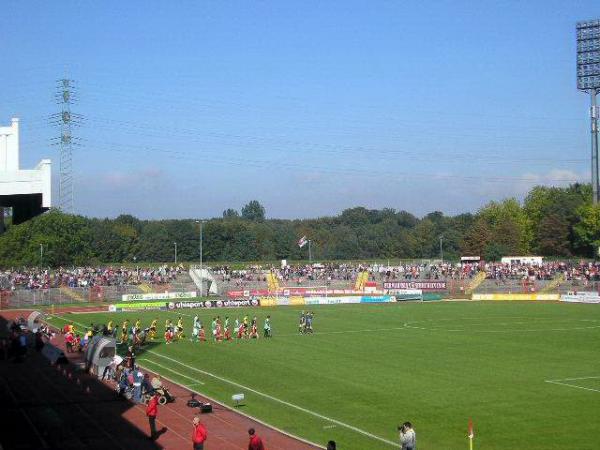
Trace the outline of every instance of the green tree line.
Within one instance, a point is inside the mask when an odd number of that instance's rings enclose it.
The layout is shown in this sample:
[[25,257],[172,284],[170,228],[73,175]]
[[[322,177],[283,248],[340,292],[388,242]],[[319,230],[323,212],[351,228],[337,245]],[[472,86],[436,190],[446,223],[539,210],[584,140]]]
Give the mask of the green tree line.
[[[376,210],[359,207],[347,209],[336,216],[297,220],[267,219],[264,207],[255,199],[239,211],[229,208],[220,217],[203,221],[203,256],[205,261],[307,260],[307,247],[298,248],[299,237],[306,236],[312,241],[312,255],[316,260],[439,258],[441,241],[445,259],[458,259],[460,255],[480,256],[487,260],[497,260],[502,256],[532,254],[557,257],[594,257],[600,242],[600,207],[592,205],[590,185],[574,184],[564,188],[539,186],[532,189],[522,203],[513,198],[489,203],[476,212],[449,216],[436,211],[419,218],[408,212],[387,208]],[[60,266],[108,263],[157,262],[173,262],[176,242],[179,261],[197,261],[199,257],[199,223],[192,219],[170,220],[141,220],[130,215],[122,215],[114,219],[102,219],[63,214],[55,209],[26,223],[10,227],[0,238],[0,267],[37,266]]]

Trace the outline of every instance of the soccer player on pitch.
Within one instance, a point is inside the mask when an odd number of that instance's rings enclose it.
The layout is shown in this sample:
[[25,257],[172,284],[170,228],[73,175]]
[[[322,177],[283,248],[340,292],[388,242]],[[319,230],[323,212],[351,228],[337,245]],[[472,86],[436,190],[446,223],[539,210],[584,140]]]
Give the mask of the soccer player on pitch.
[[265,338],[269,338],[272,337],[271,329],[270,316],[271,315],[268,315],[265,320],[263,328],[264,332],[264,336]]
[[193,320],[193,323],[192,338],[189,340],[198,342],[199,338],[199,334],[201,325],[200,319],[199,318],[196,314]]
[[150,339],[153,340],[155,339],[157,331],[157,328],[158,318],[155,318],[151,323],[149,330]]

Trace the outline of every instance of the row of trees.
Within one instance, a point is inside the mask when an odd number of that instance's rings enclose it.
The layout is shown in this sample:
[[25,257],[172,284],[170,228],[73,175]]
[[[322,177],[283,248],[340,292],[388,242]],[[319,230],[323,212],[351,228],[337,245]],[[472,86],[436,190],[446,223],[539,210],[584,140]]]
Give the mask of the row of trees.
[[[488,260],[496,260],[507,254],[535,254],[559,257],[593,257],[600,243],[600,207],[592,205],[590,185],[575,184],[565,188],[535,186],[522,203],[514,199],[490,203],[474,214],[447,216],[440,212],[433,212],[420,219],[407,212],[392,209],[372,210],[361,207],[347,209],[337,216],[303,220],[265,219],[265,208],[257,201],[252,201],[242,209],[241,214],[232,209],[225,210],[222,217],[203,221],[203,253],[205,261],[252,261],[285,259],[292,260],[307,259],[307,248],[298,248],[297,239],[305,235],[312,239],[313,258],[321,260],[388,258],[438,258],[441,241],[445,259],[457,259],[461,255],[478,255]],[[29,266],[42,264],[54,266],[111,263],[129,263],[137,261],[173,262],[176,242],[179,261],[196,261],[199,257],[199,224],[194,220],[141,220],[129,215],[122,215],[114,219],[100,219],[62,214],[58,211],[52,211],[23,224],[10,227],[0,238],[0,267]]]

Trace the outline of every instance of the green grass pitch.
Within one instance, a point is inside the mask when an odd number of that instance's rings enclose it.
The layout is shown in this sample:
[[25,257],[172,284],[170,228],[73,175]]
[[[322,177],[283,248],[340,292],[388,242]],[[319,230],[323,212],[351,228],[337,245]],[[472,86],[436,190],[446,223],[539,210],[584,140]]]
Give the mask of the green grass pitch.
[[[467,424],[470,417],[475,425],[475,449],[598,449],[600,444],[600,305],[517,302],[448,302],[372,305],[341,305],[313,307],[315,335],[298,335],[297,324],[300,307],[204,310],[196,311],[207,328],[214,315],[237,317],[257,315],[261,331],[264,317],[271,314],[274,336],[269,340],[197,344],[186,340],[167,346],[161,341],[165,318],[176,319],[180,311],[76,314],[62,316],[84,324],[141,318],[145,327],[158,316],[160,340],[137,355],[139,363],[199,392],[232,406],[231,395],[242,391],[247,397],[241,411],[310,441],[322,444],[333,438],[341,449],[391,449],[397,441],[396,425],[409,419],[415,426],[419,449],[468,449]],[[188,336],[195,311],[182,310]],[[61,326],[65,319],[56,316],[52,321]]]

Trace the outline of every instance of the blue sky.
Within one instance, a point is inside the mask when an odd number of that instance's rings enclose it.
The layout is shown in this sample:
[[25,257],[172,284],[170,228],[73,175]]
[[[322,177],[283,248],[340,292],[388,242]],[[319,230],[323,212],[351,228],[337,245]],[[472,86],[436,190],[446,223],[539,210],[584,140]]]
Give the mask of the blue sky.
[[230,207],[238,209],[253,198],[264,204],[269,217],[293,218],[332,215],[352,206],[405,209],[420,216],[436,209],[449,214],[476,210],[489,201],[511,196],[521,197],[535,184],[562,185],[589,178],[589,98],[575,88],[575,21],[600,17],[600,2],[596,1],[450,1],[270,1],[224,1],[32,2],[5,2],[0,37],[0,123],[16,114],[22,121],[22,166],[31,167],[42,157],[52,157],[58,175],[58,150],[49,143],[58,133],[47,117],[58,110],[53,98],[55,80],[66,75],[77,81],[78,101],[73,110],[86,118],[76,133],[84,143],[74,151],[76,213],[101,217],[129,213],[145,218],[213,217]]

